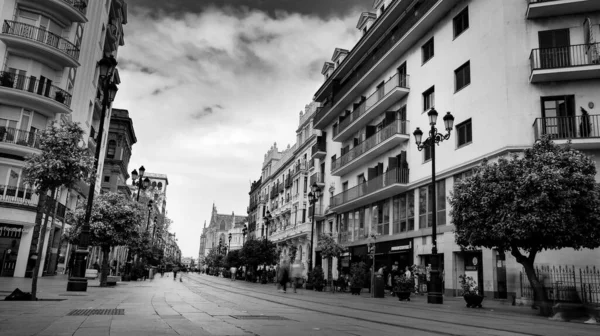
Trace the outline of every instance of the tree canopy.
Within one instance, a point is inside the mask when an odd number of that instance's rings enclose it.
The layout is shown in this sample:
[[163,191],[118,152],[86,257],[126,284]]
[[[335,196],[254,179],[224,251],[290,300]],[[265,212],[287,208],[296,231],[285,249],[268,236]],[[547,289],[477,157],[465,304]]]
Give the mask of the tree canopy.
[[268,240],[248,239],[240,251],[241,263],[251,266],[254,269],[259,265],[263,264],[270,265],[276,264],[278,261],[278,256],[276,244]]
[[41,153],[33,155],[27,159],[24,171],[25,181],[34,187],[39,194],[62,186],[71,187],[78,181],[90,182],[96,177],[93,171],[94,159],[90,154],[87,148],[82,146],[82,139],[84,132],[80,126],[76,123],[70,122],[61,122],[61,124],[54,123],[47,128],[39,132],[39,146]]
[[333,237],[328,234],[320,234],[318,242],[317,247],[321,249],[321,256],[324,258],[329,258],[338,257],[348,249],[342,245],[338,244]]

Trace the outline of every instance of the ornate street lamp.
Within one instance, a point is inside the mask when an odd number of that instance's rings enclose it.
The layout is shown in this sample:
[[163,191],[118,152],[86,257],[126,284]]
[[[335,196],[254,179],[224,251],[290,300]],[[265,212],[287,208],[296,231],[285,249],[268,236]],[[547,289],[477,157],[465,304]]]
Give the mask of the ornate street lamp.
[[431,155],[432,177],[432,189],[433,194],[431,198],[433,211],[432,220],[432,249],[430,279],[430,283],[428,287],[428,303],[437,304],[443,304],[442,287],[442,280],[439,275],[439,261],[437,247],[437,229],[436,206],[436,178],[435,163],[436,159],[435,154],[435,145],[439,145],[439,143],[450,138],[451,131],[453,127],[454,118],[449,111],[443,119],[447,134],[438,133],[437,127],[435,127],[438,115],[438,112],[432,108],[428,113],[429,121],[430,125],[429,136],[425,141],[422,141],[423,132],[418,128],[413,132],[418,150],[429,149]]
[[231,248],[231,243],[232,235],[230,232],[228,235],[228,250],[227,254],[229,252]]
[[271,214],[269,210],[267,210],[264,218],[265,236],[265,242],[268,238],[268,227],[272,218]]
[[245,237],[247,234],[247,225],[244,225],[243,230],[242,228],[243,242],[243,246],[245,243]]
[[[132,185],[136,186],[138,187],[138,191],[136,201],[139,202],[140,192],[142,189],[146,189],[150,186],[150,182],[152,182],[146,177],[144,180],[145,169],[142,165],[139,169],[139,174],[138,176],[138,172],[134,169],[131,174],[132,176],[132,181],[133,179]],[[139,181],[135,182],[137,181],[139,177]]]
[[308,193],[309,202],[312,208],[311,233],[311,238],[309,256],[310,260],[309,265],[309,272],[312,271],[313,263],[313,248],[314,236],[315,214],[315,207],[316,203],[320,200],[321,194],[321,190],[315,182],[312,186],[312,191]]
[[[88,248],[89,244],[91,215],[95,193],[96,177],[90,183],[89,191],[84,222],[79,237],[79,241],[75,255],[74,270],[68,281],[67,287],[67,291],[87,291],[87,280],[85,277],[87,255],[89,254]],[[114,101],[118,88],[114,80],[115,74],[117,72],[116,67],[118,63],[115,58],[112,56],[102,58],[97,64],[99,71],[99,78],[100,86],[103,91],[103,96],[101,116],[97,135],[95,156],[93,173],[97,175],[101,153],[105,119],[109,105]]]

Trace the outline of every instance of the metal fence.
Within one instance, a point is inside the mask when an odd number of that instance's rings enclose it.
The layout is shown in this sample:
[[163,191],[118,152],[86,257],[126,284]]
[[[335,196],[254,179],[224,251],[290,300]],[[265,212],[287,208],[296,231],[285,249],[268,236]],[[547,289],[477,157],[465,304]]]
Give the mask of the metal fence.
[[[548,299],[554,302],[565,302],[600,305],[600,270],[594,266],[588,266],[580,268],[573,266],[536,266],[535,271]],[[530,299],[537,299],[534,290],[531,286],[524,270],[520,274],[520,282],[521,296]]]

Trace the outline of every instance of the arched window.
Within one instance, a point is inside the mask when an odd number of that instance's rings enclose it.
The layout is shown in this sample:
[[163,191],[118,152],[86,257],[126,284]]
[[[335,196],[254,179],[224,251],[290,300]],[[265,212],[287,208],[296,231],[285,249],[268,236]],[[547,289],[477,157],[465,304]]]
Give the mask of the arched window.
[[158,182],[158,184],[157,185],[159,190],[161,190],[163,185],[162,186],[162,182]]
[[107,151],[107,155],[106,153],[107,158],[112,159],[115,157],[117,143],[115,140],[111,140],[108,142]]

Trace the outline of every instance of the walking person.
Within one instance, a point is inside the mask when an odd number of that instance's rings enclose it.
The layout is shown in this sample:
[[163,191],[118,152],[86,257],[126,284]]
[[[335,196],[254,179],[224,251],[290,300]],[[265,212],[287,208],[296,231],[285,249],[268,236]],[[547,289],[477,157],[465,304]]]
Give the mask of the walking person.
[[287,260],[283,260],[279,268],[278,277],[279,285],[281,286],[282,290],[283,293],[287,293],[286,289],[287,283],[289,280],[289,272],[290,266],[289,268],[289,263]]
[[304,271],[304,267],[303,263],[298,261],[294,263],[291,267],[291,276],[293,280],[293,292],[297,294],[297,287],[299,282],[302,277],[303,271]]
[[175,268],[173,268],[174,281],[176,280],[177,274],[179,270],[176,266]]
[[231,277],[231,281],[235,281],[236,279],[237,267],[233,266],[230,269]]

